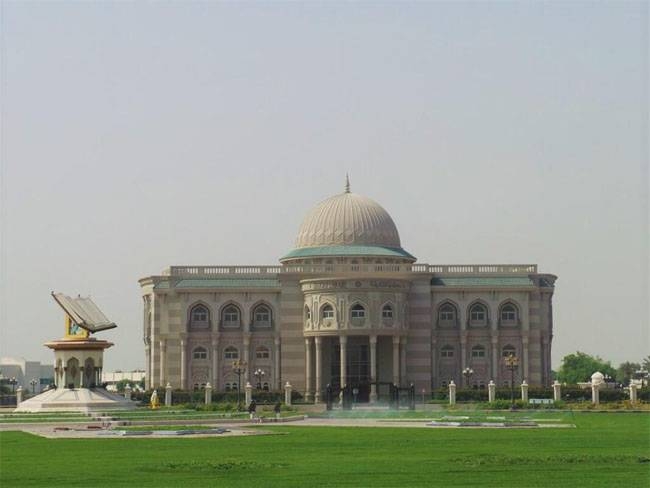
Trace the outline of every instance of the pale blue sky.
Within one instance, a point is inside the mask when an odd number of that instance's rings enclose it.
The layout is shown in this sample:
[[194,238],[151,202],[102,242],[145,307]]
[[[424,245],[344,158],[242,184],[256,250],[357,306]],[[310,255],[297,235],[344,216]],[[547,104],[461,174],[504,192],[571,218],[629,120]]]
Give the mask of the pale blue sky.
[[144,367],[139,279],[173,264],[272,264],[291,247],[300,222],[311,205],[342,190],[345,172],[350,172],[353,190],[377,200],[390,212],[400,230],[403,246],[423,263],[538,263],[542,271],[557,274],[553,362],[578,349],[619,362],[648,356],[648,8],[646,2],[460,3],[163,3],[57,2],[31,3],[3,1],[1,26],[2,292],[0,300],[1,354],[51,362],[51,353],[41,344],[62,334],[62,314],[48,294],[52,290],[91,295],[120,328],[101,335],[117,344],[107,354],[107,369]]

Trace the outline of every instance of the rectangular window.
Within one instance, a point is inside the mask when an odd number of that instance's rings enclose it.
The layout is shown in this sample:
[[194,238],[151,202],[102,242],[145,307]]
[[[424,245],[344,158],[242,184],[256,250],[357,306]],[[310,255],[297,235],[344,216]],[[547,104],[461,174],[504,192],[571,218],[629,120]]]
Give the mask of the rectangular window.
[[482,358],[485,357],[485,350],[483,349],[476,349],[472,350],[472,357],[478,358]]
[[333,310],[324,310],[323,313],[323,318],[326,319],[330,319],[334,318],[334,314]]
[[393,317],[393,313],[392,309],[384,309],[382,312],[382,317],[385,319],[392,319]]
[[446,349],[448,350],[442,350],[441,353],[441,357],[446,358],[450,358],[454,356],[454,351],[450,349]]
[[365,316],[365,310],[352,310],[351,314],[352,318],[364,318]]

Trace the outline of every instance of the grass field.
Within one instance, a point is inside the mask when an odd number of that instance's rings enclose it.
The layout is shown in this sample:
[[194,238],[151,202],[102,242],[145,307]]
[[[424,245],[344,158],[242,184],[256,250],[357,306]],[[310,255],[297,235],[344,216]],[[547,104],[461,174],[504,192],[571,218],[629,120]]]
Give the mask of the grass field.
[[346,486],[411,487],[419,486],[634,487],[650,487],[650,415],[623,413],[543,413],[546,419],[557,415],[561,422],[571,421],[577,428],[553,429],[449,429],[306,427],[286,425],[260,427],[278,434],[270,436],[154,439],[139,438],[71,439],[50,440],[18,432],[0,432],[0,487],[55,486],[75,487],[140,486],[173,487],[177,486],[262,487]]

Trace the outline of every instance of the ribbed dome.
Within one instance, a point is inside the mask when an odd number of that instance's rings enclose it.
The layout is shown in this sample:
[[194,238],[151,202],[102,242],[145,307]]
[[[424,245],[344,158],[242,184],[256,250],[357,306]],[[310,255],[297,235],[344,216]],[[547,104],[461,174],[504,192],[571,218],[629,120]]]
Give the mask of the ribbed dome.
[[320,203],[308,213],[301,226],[296,241],[296,249],[327,246],[355,245],[370,246],[383,246],[391,248],[401,248],[399,235],[396,227],[390,215],[377,203],[366,197],[346,191],[346,192],[332,197]]

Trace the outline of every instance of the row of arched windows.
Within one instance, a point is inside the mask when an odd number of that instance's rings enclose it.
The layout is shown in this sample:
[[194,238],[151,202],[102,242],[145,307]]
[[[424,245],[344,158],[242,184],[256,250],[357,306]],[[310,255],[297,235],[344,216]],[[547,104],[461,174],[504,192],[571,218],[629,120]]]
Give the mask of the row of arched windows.
[[[198,360],[203,360],[208,359],[208,350],[202,346],[198,346],[192,350],[192,358]],[[228,346],[223,351],[223,355],[224,359],[232,360],[239,359],[239,350],[233,346]],[[255,351],[255,359],[269,359],[271,356],[270,349],[265,346],[258,346]]]
[[[350,309],[350,319],[365,319],[368,315],[365,307],[359,303],[355,303]],[[333,319],[335,316],[334,308],[331,304],[327,303],[320,308],[320,319]],[[392,320],[394,315],[394,310],[392,305],[387,303],[382,306],[381,313],[382,319],[388,320]],[[309,307],[305,305],[305,317],[308,321],[312,316],[311,311]]]
[[[486,326],[489,322],[489,311],[487,306],[481,302],[473,302],[468,308],[468,324],[471,326]],[[438,324],[444,326],[452,326],[458,324],[458,307],[454,304],[450,302],[445,302],[438,307]],[[513,302],[506,302],[500,306],[498,315],[500,324],[505,325],[517,325],[519,321],[519,315],[518,308]]]
[[[207,329],[211,327],[210,312],[207,306],[203,304],[197,304],[190,308],[189,317],[189,329]],[[236,304],[230,303],[221,308],[220,315],[220,323],[223,328],[236,328],[240,326],[242,321],[242,315],[241,310]],[[272,327],[272,312],[271,307],[265,304],[258,304],[253,308],[251,316],[251,324],[255,327]]]
[[[471,358],[486,358],[486,350],[485,346],[481,345],[477,345],[471,348]],[[455,354],[455,350],[454,346],[450,345],[443,345],[440,350],[440,354],[441,358],[453,358]],[[502,357],[507,357],[511,355],[516,355],[516,348],[511,345],[505,345],[501,350]]]

